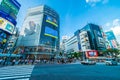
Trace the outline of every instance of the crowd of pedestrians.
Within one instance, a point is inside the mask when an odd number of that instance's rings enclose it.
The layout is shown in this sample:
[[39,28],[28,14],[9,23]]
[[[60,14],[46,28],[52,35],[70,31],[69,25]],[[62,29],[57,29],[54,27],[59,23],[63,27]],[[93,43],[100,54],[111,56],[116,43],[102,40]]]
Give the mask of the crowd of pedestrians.
[[74,62],[75,59],[71,58],[66,59],[62,58],[58,59],[35,59],[37,60],[33,59],[14,59],[16,58],[8,60],[7,58],[0,58],[0,66],[5,66],[10,65],[14,66],[15,65],[27,65],[40,64],[65,64]]

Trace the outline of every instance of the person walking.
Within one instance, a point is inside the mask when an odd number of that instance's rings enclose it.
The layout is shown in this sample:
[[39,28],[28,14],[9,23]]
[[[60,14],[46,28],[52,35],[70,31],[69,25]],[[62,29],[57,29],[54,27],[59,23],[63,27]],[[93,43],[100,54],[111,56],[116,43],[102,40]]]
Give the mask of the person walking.
[[16,61],[17,60],[13,59],[12,64],[14,66]]

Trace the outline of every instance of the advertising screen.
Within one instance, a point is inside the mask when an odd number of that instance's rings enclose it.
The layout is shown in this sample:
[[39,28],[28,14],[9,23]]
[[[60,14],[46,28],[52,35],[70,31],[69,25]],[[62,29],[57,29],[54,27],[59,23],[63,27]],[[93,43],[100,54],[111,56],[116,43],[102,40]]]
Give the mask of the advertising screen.
[[111,48],[117,48],[117,44],[115,40],[111,40],[109,41],[110,43]]
[[108,40],[111,40],[116,39],[114,34],[113,31],[109,31],[105,33]]
[[4,32],[0,30],[0,48],[4,48],[7,41],[9,37],[9,35]]
[[29,35],[29,36],[34,34],[36,32],[37,24],[33,21],[29,21],[28,24],[28,28],[24,28],[26,29],[24,31],[26,36]]
[[3,0],[1,4],[2,6],[3,7],[8,10],[10,11],[8,12],[14,13],[12,14],[17,15],[19,10],[20,4],[19,4],[14,0],[15,1],[11,0]]
[[98,52],[95,50],[89,50],[91,51],[86,51],[86,56],[87,58],[92,57],[98,57]]
[[58,24],[56,19],[52,17],[47,15],[46,18],[46,22],[47,22],[57,27],[59,26],[56,24]]
[[12,16],[8,15],[9,14],[3,11],[0,11],[0,16],[5,19],[9,21],[13,24],[16,25],[18,23],[16,21]]
[[13,32],[14,28],[15,27],[10,24],[8,22],[5,28],[5,30],[11,33]]
[[8,21],[2,18],[0,18],[0,29],[4,30],[11,34],[13,33],[14,29],[14,25],[12,24]]
[[59,38],[57,37],[58,35],[57,31],[51,28],[46,26],[45,29],[45,34],[43,35],[49,36],[55,38]]
[[0,28],[4,29],[4,28],[6,25],[7,21],[5,19],[1,18],[0,19]]

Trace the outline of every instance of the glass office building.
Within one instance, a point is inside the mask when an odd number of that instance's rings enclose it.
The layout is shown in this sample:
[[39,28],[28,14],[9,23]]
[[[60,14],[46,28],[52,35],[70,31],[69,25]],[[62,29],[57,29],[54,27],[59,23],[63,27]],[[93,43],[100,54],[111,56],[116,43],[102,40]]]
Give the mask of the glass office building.
[[24,50],[25,57],[30,58],[50,58],[54,55],[59,51],[59,16],[57,12],[49,7],[45,5],[40,5],[42,6],[39,6],[31,8],[28,9],[27,14],[24,21],[18,42],[18,47],[23,50]]

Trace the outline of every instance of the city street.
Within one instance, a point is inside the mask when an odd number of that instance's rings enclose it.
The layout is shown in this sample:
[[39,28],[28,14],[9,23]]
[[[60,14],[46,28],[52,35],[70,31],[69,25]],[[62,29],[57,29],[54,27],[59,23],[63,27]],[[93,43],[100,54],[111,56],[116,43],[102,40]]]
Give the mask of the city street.
[[73,64],[41,64],[37,65],[34,66],[32,65],[18,66],[13,66],[0,68],[0,72],[3,72],[1,73],[0,74],[0,80],[120,80],[120,75],[119,77],[120,71],[120,65],[116,66],[107,66],[104,64],[89,65]]

